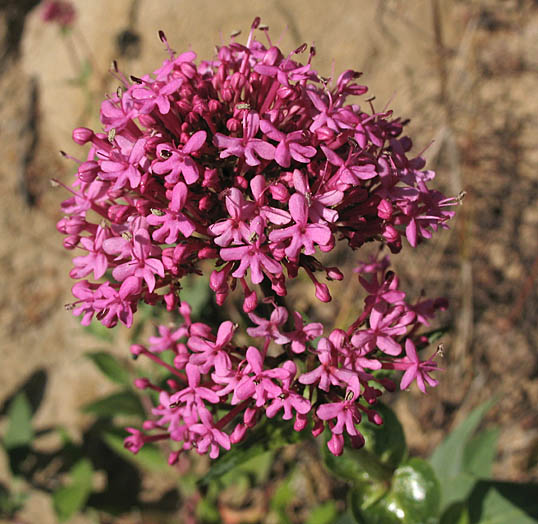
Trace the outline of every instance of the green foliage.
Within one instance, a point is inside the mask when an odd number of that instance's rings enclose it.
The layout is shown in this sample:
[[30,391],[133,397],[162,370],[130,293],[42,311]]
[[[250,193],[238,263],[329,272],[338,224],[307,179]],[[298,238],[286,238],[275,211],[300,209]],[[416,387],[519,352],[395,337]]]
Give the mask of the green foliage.
[[[422,459],[412,458],[397,468],[389,484],[385,484],[382,496],[372,500],[364,497],[364,488],[356,487],[351,490],[349,499],[352,512],[358,523],[365,524],[434,524],[438,522],[438,515],[440,499],[440,490],[439,483],[430,465]],[[381,486],[378,493],[382,492]]]
[[265,452],[279,449],[286,445],[299,442],[309,436],[308,431],[298,432],[294,431],[292,427],[293,422],[278,420],[266,420],[258,425],[241,443],[233,446],[231,450],[225,453],[215,460],[210,470],[200,481],[200,485],[203,486],[249,460]]
[[114,431],[111,429],[103,434],[103,438],[106,444],[116,453],[141,468],[149,471],[164,472],[169,472],[170,468],[161,449],[150,443],[144,445],[136,455],[125,448],[123,444],[124,439],[128,434],[124,431],[118,430]]
[[53,506],[59,521],[63,522],[69,519],[76,513],[83,509],[92,490],[93,469],[91,463],[88,459],[82,459],[74,465],[70,471],[70,483],[61,487],[52,494]]
[[97,351],[95,352],[86,353],[86,355],[107,378],[113,382],[122,385],[130,385],[130,373],[125,369],[125,365],[123,365],[113,356],[110,353],[102,351]]
[[34,438],[34,432],[32,426],[32,411],[31,406],[24,392],[18,393],[10,404],[7,416],[8,420],[8,427],[3,440],[3,445],[6,450],[10,450],[18,447],[27,446],[31,444]]
[[383,419],[383,424],[379,426],[365,420],[361,423],[360,430],[365,439],[365,448],[376,455],[382,464],[394,470],[404,460],[407,455],[407,447],[403,428],[393,410],[382,403],[378,403],[375,407]]
[[[474,409],[465,421],[452,432],[435,450],[430,459],[432,465],[440,481],[442,490],[442,499],[441,506],[443,510],[451,504],[461,501],[466,498],[472,489],[475,482],[477,467],[480,475],[488,476],[496,447],[496,439],[492,439],[495,435],[490,433],[488,437],[481,436],[478,441],[472,441],[473,435],[486,413],[493,406],[493,401],[489,401]],[[476,451],[477,442],[490,445],[490,451],[482,450],[478,459],[466,462],[466,459]]]
[[91,413],[99,417],[113,417],[119,415],[135,416],[143,418],[145,413],[138,396],[130,390],[124,390],[110,395],[93,402],[87,404],[83,407],[83,411],[87,413]]

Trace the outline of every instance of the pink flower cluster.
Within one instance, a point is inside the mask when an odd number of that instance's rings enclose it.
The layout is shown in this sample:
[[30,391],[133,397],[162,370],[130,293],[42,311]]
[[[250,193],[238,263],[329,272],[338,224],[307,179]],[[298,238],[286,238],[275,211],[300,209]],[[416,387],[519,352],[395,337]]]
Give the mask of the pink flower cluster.
[[[310,65],[315,52],[311,47],[306,63],[297,62],[306,44],[286,56],[271,42],[267,29],[255,19],[245,45],[233,38],[230,44],[219,47],[214,60],[195,63],[195,52],[174,53],[161,32],[170,57],[151,75],[127,78],[115,68],[121,87],[100,106],[104,133],[80,127],[72,133],[75,143],[90,146],[86,159],[79,164],[71,195],[61,206],[66,215],[58,224],[66,248],[83,251],[73,259],[73,311],[86,326],[95,318],[110,328],[120,322],[131,327],[138,304],[163,305],[170,311],[180,308],[186,323],[172,334],[161,327],[161,337],[139,351],[152,356],[163,350],[176,351],[171,392],[161,392],[160,419],[150,427],[166,427],[169,437],[216,457],[219,445],[226,448],[256,422],[262,410],[270,417],[282,409],[286,419],[296,415],[296,429],[304,427],[308,414],[315,413],[317,432],[326,422],[332,430],[331,451],[341,452],[344,429],[357,444],[361,439],[354,425],[363,413],[378,421],[373,411],[359,402],[373,403],[380,392],[368,384],[379,381],[369,372],[383,367],[404,370],[406,386],[414,378],[433,383],[426,373],[436,364],[419,362],[410,334],[431,316],[435,303],[406,305],[396,279],[386,279],[377,261],[364,267],[377,277],[361,280],[369,294],[364,312],[347,332],[335,330],[313,347],[312,340],[322,334],[321,324],[304,324],[301,315],[276,305],[269,321],[256,315],[260,286],[275,297],[286,296],[288,283],[302,270],[313,283],[315,296],[324,303],[332,300],[327,284],[318,277],[323,272],[328,280],[343,280],[341,269],[323,264],[318,254],[333,251],[337,241],[345,240],[353,250],[372,240],[386,244],[394,254],[401,250],[404,236],[412,247],[448,223],[455,201],[426,186],[434,176],[421,157],[408,158],[412,140],[402,135],[403,123],[389,111],[376,112],[368,100],[365,106],[346,102],[348,96],[362,96],[368,88],[355,82],[361,74],[347,69],[334,83],[320,76]],[[230,292],[238,286],[243,296],[243,309],[256,325],[248,334],[265,340],[261,347],[239,348],[232,343],[235,326],[225,321],[214,335],[206,324],[191,323],[188,306],[180,301],[181,278],[189,274],[200,274],[208,264],[214,264],[209,281],[218,305],[223,305]],[[221,421],[214,420],[216,408],[230,399],[232,409]],[[228,436],[223,429],[242,411],[244,420]],[[135,430],[127,442],[134,450],[145,439]],[[282,331],[288,316],[294,316],[295,332]],[[281,347],[281,356],[267,356],[270,344]],[[255,38],[256,29],[265,34],[267,46]],[[406,357],[397,359],[405,342]]]
[[[398,289],[398,277],[387,271],[388,259],[361,266],[360,282],[368,293],[365,310],[347,330],[335,329],[325,336],[322,323],[304,323],[301,313],[293,312],[294,330],[287,330],[288,310],[273,303],[269,320],[250,312],[249,318],[254,327],[246,328],[253,344],[240,346],[232,340],[237,327],[230,321],[223,321],[215,332],[208,324],[191,321],[191,307],[183,301],[179,309],[185,323],[174,329],[160,325],[158,336],[150,337],[148,346],[133,345],[131,350],[134,356],[144,355],[168,370],[172,377],[164,388],[145,379],[136,380],[139,389],[151,388],[159,393],[159,405],[153,409],[153,418],[143,423],[146,433],[130,427],[126,446],[135,452],[147,442],[165,439],[178,443],[178,449],[170,454],[169,461],[173,464],[181,451],[194,448],[201,454],[208,452],[211,458],[217,458],[221,448],[227,449],[244,438],[248,429],[254,427],[264,416],[271,418],[279,415],[285,420],[293,420],[293,429],[300,432],[308,426],[316,437],[328,427],[332,434],[327,446],[336,456],[342,453],[346,434],[354,447],[363,446],[364,439],[357,427],[364,416],[376,425],[383,422],[374,407],[383,390],[394,391],[394,381],[375,373],[380,370],[403,370],[400,388],[405,389],[416,379],[419,388],[425,393],[425,383],[434,387],[438,382],[429,375],[438,368],[432,357],[424,362],[419,359],[415,345],[426,347],[427,337],[413,335],[421,325],[428,325],[436,310],[446,308],[445,300],[424,300],[413,305],[407,304],[404,292]],[[159,354],[171,351],[172,359],[162,360]],[[406,356],[399,357],[404,343]]]

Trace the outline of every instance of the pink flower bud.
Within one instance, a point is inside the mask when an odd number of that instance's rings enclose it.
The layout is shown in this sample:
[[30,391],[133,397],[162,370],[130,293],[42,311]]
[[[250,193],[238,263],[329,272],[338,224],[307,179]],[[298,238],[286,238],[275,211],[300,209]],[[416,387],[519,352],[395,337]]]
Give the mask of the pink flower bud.
[[251,290],[250,294],[246,295],[243,304],[243,310],[245,313],[249,313],[255,310],[258,302],[256,292]]
[[146,348],[145,347],[139,344],[133,344],[132,346],[131,344],[130,351],[134,358],[138,357],[141,354],[147,352]]
[[226,123],[226,128],[232,133],[237,133],[242,127],[241,123],[238,119],[234,118],[230,118]]
[[245,436],[247,430],[247,426],[243,424],[237,424],[230,436],[230,440],[232,444],[235,444],[241,442]]
[[118,224],[123,223],[128,215],[132,212],[132,208],[130,206],[122,205],[116,204],[118,205],[111,205],[108,209],[107,214],[109,219],[114,223]]
[[74,142],[80,145],[83,145],[93,139],[94,133],[91,129],[85,127],[81,127],[73,130],[72,137]]
[[200,260],[211,259],[217,258],[218,254],[218,251],[214,248],[207,246],[205,247],[204,247],[198,251],[198,257]]
[[332,299],[327,285],[323,283],[316,283],[315,286],[315,295],[317,299],[323,302],[330,302]]
[[177,296],[174,292],[170,292],[170,293],[165,294],[163,298],[164,301],[166,306],[166,310],[170,312],[174,311],[177,307],[178,305],[178,301],[179,301]]
[[314,426],[312,430],[312,434],[315,438],[319,436],[324,431],[325,427],[325,422],[320,419],[316,417],[315,416],[314,422]]
[[384,230],[382,234],[383,238],[388,242],[396,242],[400,239],[400,235],[398,231],[391,225],[390,224],[386,224],[384,228]]
[[79,179],[85,183],[89,183],[93,181],[96,177],[99,171],[99,164],[95,161],[86,161],[81,164],[78,169],[77,174]]
[[146,378],[138,378],[134,380],[134,386],[137,388],[142,390],[148,388],[151,384],[151,382]]
[[344,441],[343,435],[333,434],[331,438],[327,443],[327,447],[333,455],[337,456],[341,455],[343,451]]
[[211,195],[204,195],[199,201],[198,207],[200,211],[205,212],[209,211],[210,210],[214,207],[213,199]]
[[390,220],[392,216],[393,212],[393,207],[391,203],[387,200],[386,199],[382,199],[378,205],[377,208],[377,213],[380,218],[386,220]]
[[71,250],[77,247],[80,241],[80,236],[76,235],[70,235],[63,240],[63,244],[64,248]]
[[308,418],[306,415],[302,415],[298,413],[293,427],[295,431],[302,431],[306,426],[308,422]]
[[331,268],[327,268],[327,278],[330,280],[334,280],[339,281],[343,280],[344,276],[343,274],[338,268],[334,267],[329,267]]
[[331,142],[335,137],[335,132],[331,129],[327,127],[323,126],[315,130],[315,134],[317,139],[321,142]]

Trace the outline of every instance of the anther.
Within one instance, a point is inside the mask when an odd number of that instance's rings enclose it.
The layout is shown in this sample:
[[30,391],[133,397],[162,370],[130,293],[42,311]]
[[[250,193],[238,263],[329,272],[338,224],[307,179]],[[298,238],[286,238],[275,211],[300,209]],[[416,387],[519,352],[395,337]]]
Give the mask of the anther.
[[236,110],[242,110],[244,109],[249,110],[250,108],[250,104],[246,103],[240,103],[236,104]]
[[108,132],[108,137],[107,135],[108,140],[111,144],[113,143],[116,135],[116,130],[115,128],[111,128]]
[[167,159],[169,158],[173,155],[172,154],[170,151],[166,150],[162,150],[160,151],[160,155],[163,159]]
[[63,305],[66,311],[71,311],[75,308],[75,304],[73,303],[68,303]]
[[355,396],[353,391],[349,390],[346,393],[345,397],[345,401],[352,401],[354,397]]
[[150,209],[150,210],[153,215],[158,216],[164,216],[165,214],[165,212],[159,209],[153,208]]
[[241,30],[234,30],[230,35],[231,38],[234,38],[240,35],[241,34]]
[[144,83],[143,80],[133,75],[131,75],[130,78],[132,81],[138,84],[142,84]]
[[466,191],[464,190],[463,190],[457,195],[456,200],[456,202],[461,205],[462,203],[463,205],[463,201],[466,195]]
[[128,231],[125,231],[121,233],[122,238],[124,238],[126,240],[130,241],[133,237],[132,233]]

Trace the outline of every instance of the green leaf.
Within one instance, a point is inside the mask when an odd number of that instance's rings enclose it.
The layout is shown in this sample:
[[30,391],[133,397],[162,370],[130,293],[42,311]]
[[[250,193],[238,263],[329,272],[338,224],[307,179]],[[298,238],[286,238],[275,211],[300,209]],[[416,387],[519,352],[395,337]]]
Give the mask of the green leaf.
[[430,462],[441,484],[442,492],[442,498],[441,505],[444,510],[450,503],[458,500],[451,494],[450,489],[454,484],[453,480],[460,474],[465,472],[464,461],[465,448],[470,440],[474,432],[487,412],[493,404],[495,400],[490,400],[474,409],[465,420],[453,431],[448,436],[434,451],[430,459]]
[[478,477],[487,478],[491,477],[492,468],[496,453],[498,440],[500,433],[499,428],[488,428],[479,433],[468,442],[464,448],[463,461],[465,471]]
[[469,498],[468,505],[471,524],[531,524],[538,522],[538,484],[531,484],[491,481],[482,481],[478,482]]
[[393,470],[406,458],[407,452],[407,448],[404,431],[398,419],[392,409],[381,403],[377,403],[374,409],[379,412],[383,419],[383,424],[378,426],[366,420],[361,425],[361,431],[365,439],[365,448],[375,454],[379,459],[383,465],[387,466]]
[[7,415],[8,427],[3,442],[4,447],[8,450],[18,447],[30,445],[34,438],[34,432],[32,426],[32,411],[31,406],[24,392],[19,392],[11,402]]
[[203,308],[208,304],[211,294],[211,290],[209,286],[209,278],[206,276],[192,276],[182,280],[183,287],[180,292],[180,300],[188,302],[192,309],[192,318],[200,318]]
[[130,375],[123,365],[112,355],[106,352],[100,351],[96,352],[86,353],[86,355],[106,377],[112,381],[121,385],[129,385],[130,381]]
[[414,457],[396,469],[392,482],[385,495],[374,501],[366,500],[361,491],[361,487],[355,487],[352,491],[350,498],[352,512],[357,522],[364,524],[434,524],[438,522],[438,516],[440,500],[440,486],[433,470],[427,462]]
[[468,509],[465,503],[459,502],[448,507],[443,514],[439,524],[470,524],[470,519]]
[[107,342],[111,342],[114,340],[116,332],[117,327],[110,328],[106,327],[100,322],[94,319],[88,326],[84,326],[84,330],[91,335],[99,339],[103,340]]
[[254,430],[250,431],[246,439],[239,444],[233,446],[231,450],[222,454],[218,459],[214,461],[212,466],[208,473],[199,481],[202,486],[221,476],[254,457],[268,451],[276,450],[286,445],[299,442],[310,436],[308,431],[297,432],[292,429],[292,425],[289,421],[275,420],[266,420],[257,426]]
[[305,524],[333,524],[338,514],[336,507],[335,501],[330,501],[325,503],[314,508],[311,512]]
[[112,417],[118,415],[134,415],[142,418],[146,415],[137,395],[130,391],[123,391],[121,392],[115,393],[91,403],[87,404],[83,407],[83,411],[94,414],[101,417]]
[[92,490],[93,469],[91,463],[88,459],[82,459],[73,466],[70,472],[70,483],[57,489],[52,495],[53,505],[54,509],[59,520],[63,522],[67,520],[84,507],[89,496]]
[[169,472],[170,468],[162,451],[157,447],[150,443],[145,444],[136,455],[125,448],[123,443],[127,433],[123,431],[109,432],[104,433],[103,438],[106,444],[117,454],[137,466],[149,471],[164,472]]

